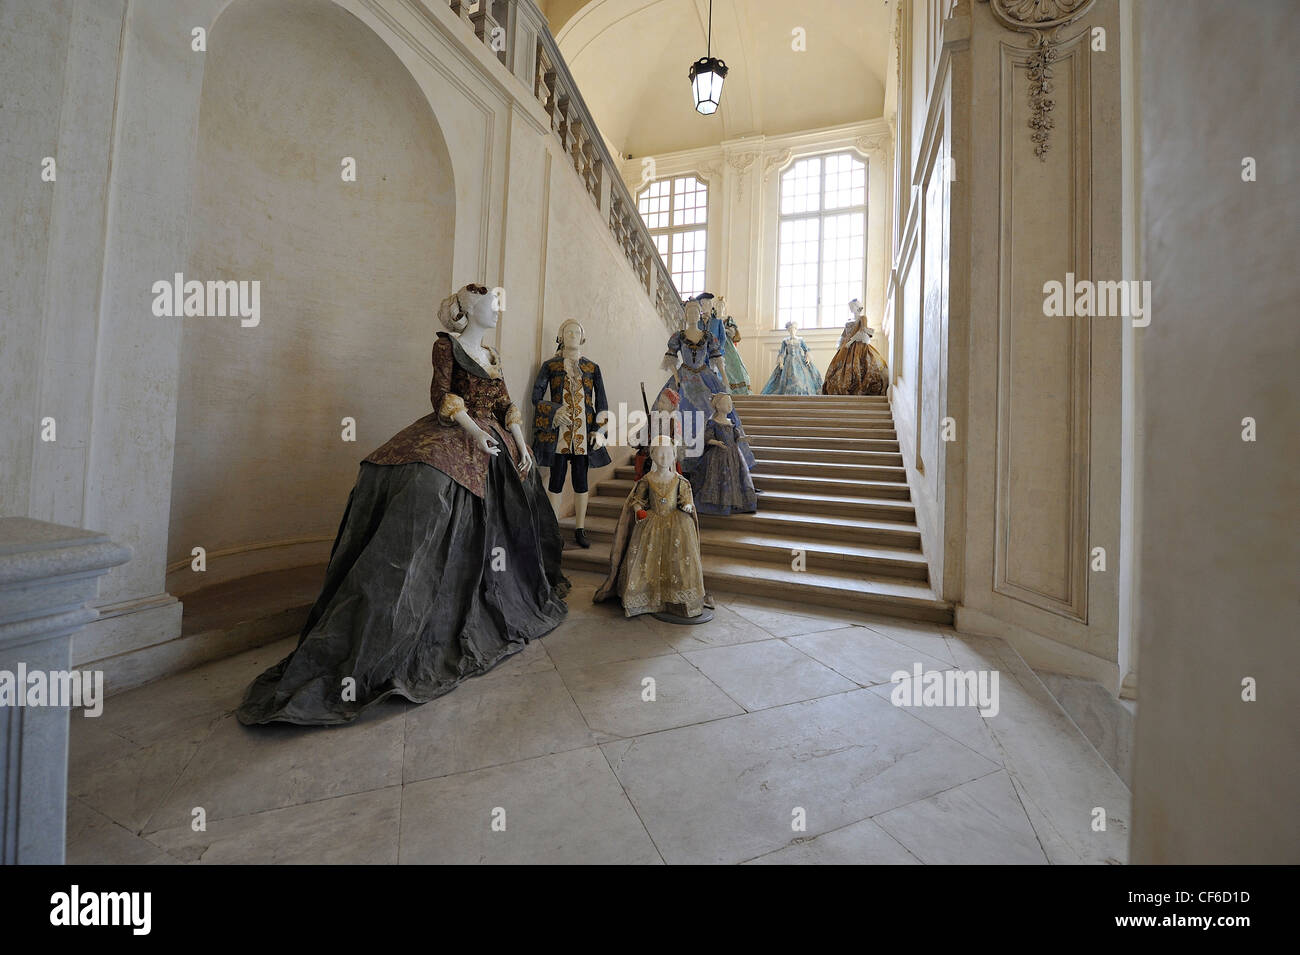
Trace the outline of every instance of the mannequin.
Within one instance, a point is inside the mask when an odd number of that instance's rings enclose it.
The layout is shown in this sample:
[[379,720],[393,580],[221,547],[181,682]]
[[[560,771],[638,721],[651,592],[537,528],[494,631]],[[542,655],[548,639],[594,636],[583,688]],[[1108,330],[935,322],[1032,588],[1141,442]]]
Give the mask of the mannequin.
[[[555,512],[559,513],[567,469],[571,470],[575,497],[575,543],[589,549],[590,543],[585,532],[585,519],[589,497],[588,468],[609,466],[611,460],[599,430],[607,401],[599,366],[581,354],[581,347],[586,341],[584,328],[576,319],[568,319],[561,324],[556,338],[557,354],[542,364],[534,383],[532,397],[536,410],[534,418],[534,450],[538,463],[551,469],[548,494]],[[549,388],[550,400],[545,400]]]
[[732,410],[733,404],[730,394],[724,393],[712,396],[713,413],[705,427],[706,449],[692,489],[696,506],[700,513],[723,515],[735,513],[753,513],[757,511],[757,494],[748,468],[738,446],[745,436],[743,430],[731,422],[727,415]]
[[[703,447],[703,428],[712,411],[711,400],[713,395],[727,390],[715,366],[720,364],[722,353],[719,343],[708,331],[699,327],[701,312],[699,302],[687,302],[685,327],[669,338],[663,364],[673,372],[652,405],[654,410],[665,415],[671,415],[675,423],[680,423],[683,448],[682,472],[689,476],[699,465]],[[748,466],[753,469],[755,460],[746,440],[740,448]],[[738,427],[741,422],[733,410],[729,416]]]
[[310,725],[345,723],[393,693],[420,704],[450,691],[465,679],[483,673],[558,625],[565,618],[568,582],[559,570],[563,541],[521,430],[521,416],[506,390],[500,356],[482,340],[497,324],[500,300],[481,285],[469,285],[445,299],[437,312],[446,330],[438,332],[432,352],[431,413],[402,430],[362,462],[331,552],[322,590],[308,616],[295,651],[253,681],[235,715],[244,725],[279,721]]
[[778,394],[787,395],[815,395],[821,393],[823,383],[821,374],[814,364],[806,343],[797,335],[798,327],[797,322],[791,321],[786,324],[787,336],[781,343],[777,358],[777,364],[762,391],[766,395]]
[[861,302],[854,298],[848,305],[853,316],[846,324],[837,351],[828,368],[822,392],[829,395],[885,395],[888,388],[888,373],[886,361],[870,342],[873,332],[868,326]]
[[701,623],[712,618],[713,602],[705,590],[700,553],[698,522],[689,481],[675,472],[677,450],[669,436],[659,435],[650,440],[651,471],[635,483],[621,511],[611,550],[609,576],[593,595],[593,603],[619,596],[627,617],[648,613],[673,623]]
[[725,299],[719,295],[716,301],[716,314],[722,317],[724,338],[723,342],[724,360],[724,379],[731,394],[747,395],[751,393],[751,382],[747,368],[736,346],[741,340],[740,332],[737,324],[728,312]]

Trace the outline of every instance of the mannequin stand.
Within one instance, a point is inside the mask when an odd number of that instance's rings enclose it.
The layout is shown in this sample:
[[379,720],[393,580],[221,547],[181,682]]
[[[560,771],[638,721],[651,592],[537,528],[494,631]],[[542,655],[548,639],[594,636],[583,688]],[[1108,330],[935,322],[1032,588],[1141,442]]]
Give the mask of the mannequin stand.
[[651,614],[654,618],[667,623],[678,625],[696,625],[705,623],[713,619],[714,614],[711,609],[706,608],[696,617],[685,617],[664,611]]

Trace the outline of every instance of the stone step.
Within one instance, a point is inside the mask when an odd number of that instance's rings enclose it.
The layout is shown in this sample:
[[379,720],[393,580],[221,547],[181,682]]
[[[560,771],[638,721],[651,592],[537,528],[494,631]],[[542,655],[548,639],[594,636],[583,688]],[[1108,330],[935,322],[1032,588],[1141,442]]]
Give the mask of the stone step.
[[886,414],[836,414],[749,412],[737,412],[743,428],[759,425],[795,426],[802,427],[893,427],[892,415]]
[[[828,516],[841,516],[911,523],[915,523],[915,511],[909,500],[879,497],[839,495],[783,490],[763,490],[759,502],[760,508],[782,511],[797,511]],[[625,499],[635,483],[629,478],[624,480],[609,480],[600,482],[596,489],[597,495]]]
[[[926,581],[928,577],[928,568],[919,550],[895,547],[850,544],[789,538],[772,535],[737,534],[729,529],[705,526],[701,515],[700,543],[705,562],[716,557],[729,560],[742,558],[768,564],[792,567],[799,552],[804,570],[812,572],[839,572]],[[585,529],[590,540],[611,543],[616,527],[616,517],[594,517],[589,510]],[[566,518],[560,522],[567,540],[572,536],[573,518]]]
[[897,441],[897,435],[892,425],[855,427],[849,426],[805,426],[785,424],[770,424],[766,423],[750,424],[742,420],[742,426],[748,437],[753,438],[760,436],[842,438],[853,438]]
[[823,463],[818,461],[796,461],[783,458],[779,459],[765,459],[756,462],[755,473],[761,472],[776,474],[881,481],[891,481],[901,483],[906,483],[905,469],[901,466]]
[[761,442],[757,438],[750,440],[750,447],[758,461],[782,460],[808,462],[820,462],[828,464],[862,464],[903,467],[902,454],[896,451],[870,451],[788,447],[777,443],[780,439],[765,436]]
[[[938,598],[927,583],[899,578],[875,577],[832,571],[794,571],[787,565],[767,564],[751,560],[710,557],[704,560],[705,584],[711,590],[759,596],[795,603],[880,614],[951,624],[953,619],[952,605]],[[607,576],[609,568],[609,543],[603,540],[593,542],[589,550],[567,545],[563,557],[566,569],[592,571]]]
[[755,434],[747,432],[752,447],[762,444],[766,446],[815,449],[820,448],[836,451],[872,451],[899,452],[899,444],[897,440],[851,437],[809,437],[802,435],[787,435]]
[[[849,480],[837,478],[773,473],[765,469],[752,474],[756,488],[765,491],[787,491],[818,495],[889,498],[910,501],[910,491],[907,484],[899,481]],[[635,471],[631,465],[615,468],[615,480],[629,482],[626,486],[629,492]],[[762,498],[760,494],[760,509],[762,506]]]
[[783,395],[732,395],[734,405],[820,407],[847,407],[851,408],[872,407],[890,407],[890,402],[886,396],[833,396],[821,395],[805,396]]
[[887,498],[910,501],[910,489],[905,483],[892,481],[859,481],[791,475],[756,473],[752,475],[756,488],[765,491],[787,491],[804,493],[816,496],[868,497]]
[[[920,549],[921,544],[918,526],[911,522],[833,515],[795,510],[777,510],[764,507],[764,495],[759,495],[759,512],[752,514],[700,515],[701,529],[714,528],[738,535],[770,535],[784,540],[811,541],[832,541],[852,545],[876,545]],[[617,519],[627,496],[592,495],[588,500],[588,518],[605,517]]]

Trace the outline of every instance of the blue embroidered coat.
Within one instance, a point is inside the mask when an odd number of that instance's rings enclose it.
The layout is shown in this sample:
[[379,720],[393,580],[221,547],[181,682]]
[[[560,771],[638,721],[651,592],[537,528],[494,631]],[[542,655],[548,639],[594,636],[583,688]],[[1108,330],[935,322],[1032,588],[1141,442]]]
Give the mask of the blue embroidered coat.
[[[533,452],[538,465],[552,467],[559,438],[559,429],[554,420],[556,412],[564,402],[566,373],[563,355],[557,354],[542,364],[534,384],[532,398],[535,406]],[[598,468],[611,464],[609,451],[595,441],[599,428],[598,416],[608,408],[606,396],[599,366],[586,357],[580,357],[577,364],[582,374],[582,386],[585,408],[589,466]]]

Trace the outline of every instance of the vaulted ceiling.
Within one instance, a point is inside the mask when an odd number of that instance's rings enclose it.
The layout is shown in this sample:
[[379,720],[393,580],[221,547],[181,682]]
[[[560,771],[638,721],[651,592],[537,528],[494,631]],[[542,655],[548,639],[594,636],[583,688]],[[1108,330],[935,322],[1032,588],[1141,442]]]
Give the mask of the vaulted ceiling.
[[[687,72],[691,62],[705,55],[709,0],[550,0],[540,4],[586,103],[611,148],[623,155],[642,156],[716,144],[728,139],[757,134],[772,135],[874,118],[882,114],[894,0],[714,0],[712,52],[730,67],[719,112],[709,117],[694,112]],[[795,50],[801,37],[806,50]]]

